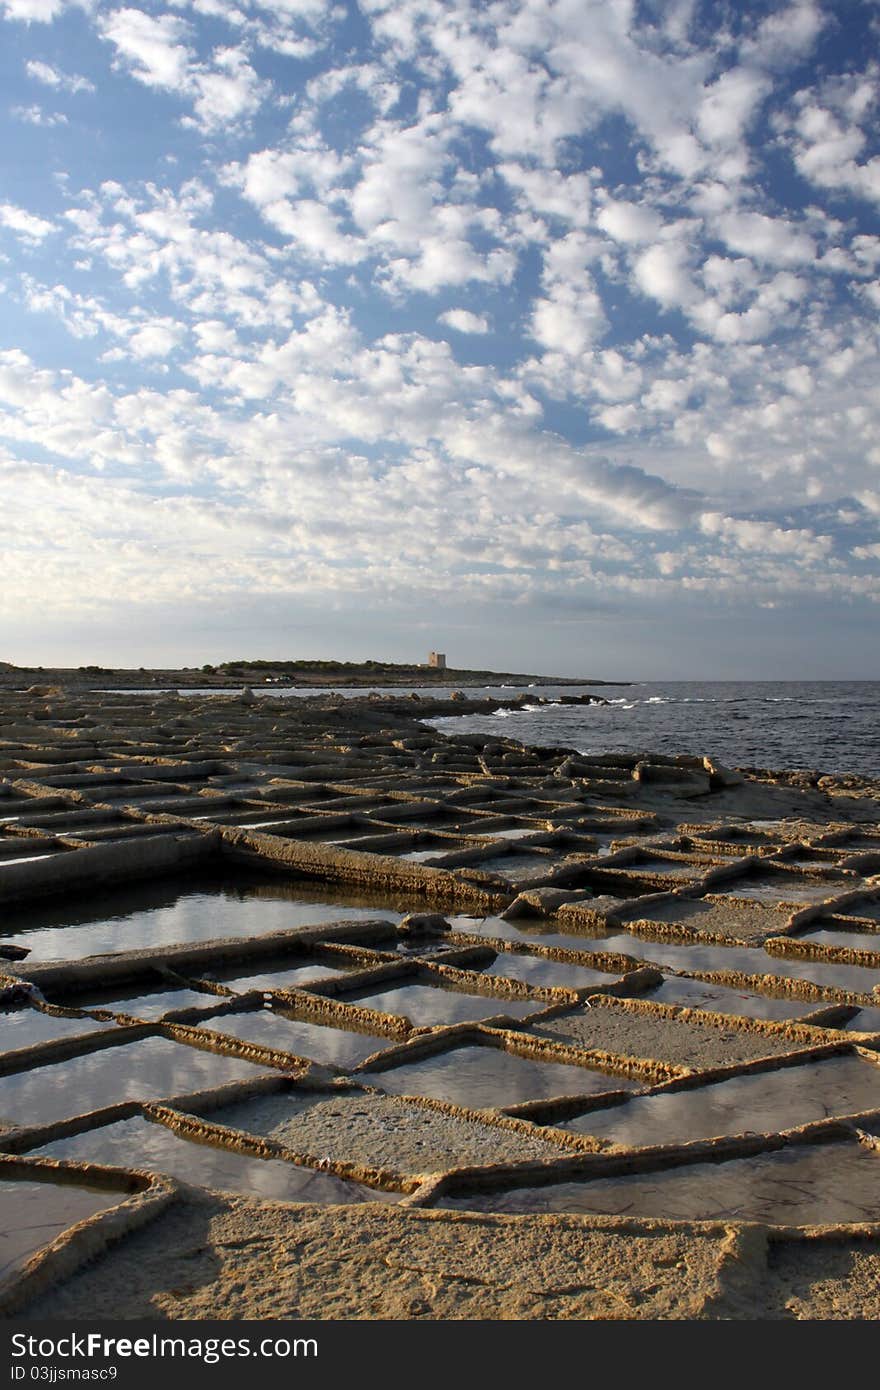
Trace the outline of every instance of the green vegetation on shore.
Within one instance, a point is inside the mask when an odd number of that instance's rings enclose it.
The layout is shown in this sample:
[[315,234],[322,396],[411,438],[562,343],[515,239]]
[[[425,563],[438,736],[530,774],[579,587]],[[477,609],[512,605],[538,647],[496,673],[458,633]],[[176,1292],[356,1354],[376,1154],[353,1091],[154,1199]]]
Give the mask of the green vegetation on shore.
[[12,687],[46,683],[95,688],[165,686],[219,688],[242,684],[253,685],[273,684],[306,686],[343,685],[354,686],[443,685],[479,686],[490,685],[613,685],[627,683],[594,679],[455,668],[440,669],[420,664],[402,664],[372,660],[362,661],[241,659],[196,667],[170,668],[113,668],[92,664],[71,668],[49,667],[24,667],[0,661],[0,687]]
[[402,664],[372,660],[358,662],[331,660],[308,660],[274,661],[261,659],[224,662],[215,667],[206,665],[201,668],[203,673],[250,679],[255,678],[285,678],[291,680],[319,677],[323,680],[362,680],[372,683],[395,683],[401,681],[425,683],[448,683],[462,678],[487,684],[498,680],[529,681],[544,681],[556,678],[522,674],[450,668],[440,669],[420,664]]

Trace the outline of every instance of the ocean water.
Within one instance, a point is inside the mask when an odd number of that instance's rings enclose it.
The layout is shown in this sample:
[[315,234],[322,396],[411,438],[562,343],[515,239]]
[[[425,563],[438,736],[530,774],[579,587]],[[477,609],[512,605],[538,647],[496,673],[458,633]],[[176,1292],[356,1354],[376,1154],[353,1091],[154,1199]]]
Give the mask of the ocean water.
[[444,733],[479,732],[537,745],[569,747],[585,754],[650,751],[666,754],[709,754],[732,766],[815,769],[824,773],[847,772],[880,777],[880,682],[709,682],[637,682],[627,686],[569,688],[565,693],[548,687],[534,692],[553,699],[559,694],[596,693],[609,701],[608,705],[529,704],[520,711],[500,711],[494,715],[431,719],[430,724]]
[[[645,752],[710,754],[733,766],[812,769],[880,777],[880,681],[754,682],[634,682],[628,685],[511,686],[499,685],[464,688],[468,698],[514,699],[533,690],[536,703],[515,711],[500,711],[493,715],[441,717],[424,721],[444,733],[477,731],[536,745],[564,746],[584,753]],[[355,700],[375,694],[402,699],[413,692],[434,700],[449,698],[461,686],[337,687],[273,687],[254,684],[256,693],[283,699],[336,695]],[[537,702],[588,693],[607,699],[609,705],[570,706]],[[223,689],[183,690],[178,693],[189,697],[238,695],[244,687]],[[155,688],[140,691],[124,690],[109,693],[157,695],[164,692]]]

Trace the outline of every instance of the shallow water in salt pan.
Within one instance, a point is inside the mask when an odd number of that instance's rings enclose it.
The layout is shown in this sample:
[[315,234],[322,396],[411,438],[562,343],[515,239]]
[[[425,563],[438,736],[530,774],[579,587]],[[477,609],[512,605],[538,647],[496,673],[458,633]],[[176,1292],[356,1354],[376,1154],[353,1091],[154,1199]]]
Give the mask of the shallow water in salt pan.
[[678,976],[669,976],[661,985],[638,997],[656,1002],[736,1016],[763,1019],[785,1019],[801,1017],[820,1004],[790,997],[780,998],[698,981]]
[[789,902],[817,903],[834,897],[854,886],[852,882],[840,881],[817,882],[813,881],[771,877],[764,879],[748,876],[741,879],[729,880],[717,885],[713,891],[730,897],[768,903]]
[[108,1047],[59,1062],[0,1077],[0,1122],[23,1125],[47,1123],[129,1099],[148,1100],[207,1089],[231,1081],[258,1077],[267,1071],[241,1059],[196,1048],[155,1035],[113,1047]]
[[509,953],[498,956],[494,962],[480,973],[488,975],[516,979],[535,986],[577,989],[610,984],[618,975],[547,958]]
[[551,874],[561,863],[561,856],[552,856],[523,853],[509,853],[482,860],[472,866],[478,870],[501,876],[514,882]]
[[4,911],[0,939],[31,949],[33,962],[58,959],[73,960],[88,955],[207,940],[220,937],[246,937],[337,920],[381,919],[397,922],[401,914],[355,894],[323,890],[319,885],[293,884],[275,876],[255,877],[238,875],[228,880],[193,877],[116,888],[57,901],[10,907]]
[[354,963],[344,966],[314,962],[294,966],[284,965],[273,968],[233,975],[216,971],[211,971],[211,978],[237,992],[245,993],[251,990],[283,990],[302,987],[321,979],[344,975],[348,970],[361,968]]
[[114,1026],[87,1018],[80,1019],[59,1017],[26,1006],[10,1010],[0,1010],[0,1054],[49,1042],[93,1033]]
[[869,1032],[880,1031],[880,1007],[864,1007],[850,1021],[839,1026],[849,1031],[860,1031]]
[[658,875],[693,880],[701,879],[712,866],[708,864],[700,864],[668,859],[647,857],[640,860],[619,866],[623,872],[638,875]]
[[55,1142],[39,1150],[39,1156],[147,1170],[175,1177],[197,1186],[265,1199],[339,1204],[363,1201],[399,1201],[400,1194],[379,1192],[329,1174],[276,1159],[262,1159],[212,1144],[189,1140],[164,1125],[136,1117]]
[[417,1027],[445,1025],[503,1015],[515,1018],[525,1018],[547,1007],[546,1001],[476,995],[420,983],[414,983],[370,993],[359,992],[355,994],[338,996],[343,1001],[379,1011],[406,1017]]
[[77,1008],[102,1009],[151,1021],[159,1020],[168,1012],[184,1009],[206,1007],[213,1003],[216,997],[211,994],[186,988],[180,988],[163,991],[137,992],[126,991],[90,993],[84,996],[76,995],[72,1001]]
[[[514,840],[546,833],[546,826],[542,823],[536,822],[529,825],[513,825],[509,827],[495,828],[484,832],[494,840]],[[472,833],[482,833],[477,822],[473,827]]]
[[799,1145],[763,1155],[717,1163],[704,1163],[590,1181],[571,1182],[446,1198],[437,1204],[442,1207],[486,1211],[588,1213],[695,1220],[740,1220],[787,1225],[872,1221],[880,1220],[880,1155],[857,1142],[828,1145]]
[[798,978],[859,992],[870,992],[875,984],[880,983],[880,970],[808,960],[786,959],[771,956],[759,947],[746,947],[673,943],[616,931],[598,935],[586,935],[541,930],[540,920],[526,919],[515,925],[498,917],[457,917],[449,920],[456,930],[479,937],[557,946],[586,953],[603,952],[622,954],[679,971],[740,971],[746,974]]
[[593,1135],[630,1147],[679,1143],[716,1136],[780,1131],[824,1118],[880,1108],[880,1066],[856,1056],[841,1056],[796,1066],[748,1074],[696,1088],[637,1097],[619,1106],[563,1121],[558,1127],[574,1132]]
[[855,902],[843,907],[835,909],[837,915],[858,917],[880,922],[880,900],[865,900],[860,902]]
[[345,1069],[355,1066],[369,1056],[394,1044],[395,1038],[347,1030],[306,1021],[292,1019],[272,1010],[263,1009],[224,1015],[204,1020],[202,1026],[241,1040],[284,1051],[319,1062]]
[[0,870],[17,865],[28,863],[32,863],[50,858],[56,857],[59,853],[65,853],[64,848],[59,850],[51,851],[38,854],[32,854],[8,855],[0,859]]
[[467,916],[452,916],[447,919],[454,930],[479,938],[492,938],[505,941],[529,943],[561,947],[572,950],[593,950],[590,943],[585,944],[585,938],[577,933],[562,933],[556,924],[548,930],[548,924],[540,918],[523,919],[515,924],[497,916],[489,916],[482,918]]
[[628,1078],[583,1067],[535,1060],[492,1047],[464,1046],[430,1056],[420,1061],[375,1073],[361,1073],[359,1079],[393,1094],[427,1096],[474,1108],[505,1107],[527,1101],[565,1095],[583,1095],[622,1089],[634,1089],[638,1084]]
[[858,932],[831,928],[807,931],[799,934],[799,939],[812,942],[818,945],[867,951],[880,954],[880,932]]
[[9,1276],[33,1254],[52,1242],[61,1232],[80,1221],[116,1205],[125,1199],[126,1194],[77,1184],[9,1179],[2,1177],[0,1181],[0,1281]]

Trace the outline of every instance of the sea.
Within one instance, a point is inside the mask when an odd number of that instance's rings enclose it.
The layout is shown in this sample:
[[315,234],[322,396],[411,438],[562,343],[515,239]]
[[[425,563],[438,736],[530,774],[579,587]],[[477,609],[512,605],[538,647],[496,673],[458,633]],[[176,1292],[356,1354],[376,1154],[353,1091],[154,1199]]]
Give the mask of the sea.
[[[526,744],[566,747],[584,753],[641,752],[707,754],[730,766],[803,770],[880,777],[880,681],[674,681],[603,685],[528,686],[495,685],[465,688],[467,698],[511,699],[530,692],[534,699],[515,711],[501,710],[491,715],[439,717],[424,721],[442,732],[469,731],[509,737]],[[399,698],[414,692],[432,701],[452,696],[457,686],[337,687],[276,687],[254,684],[256,693],[284,698],[306,698],[334,693],[347,698],[363,698],[372,692]],[[559,697],[588,693],[606,700],[608,704],[564,705]],[[184,690],[179,693],[192,696],[241,693],[241,687],[225,689]],[[155,689],[112,692],[158,694]]]
[[822,773],[853,773],[880,778],[880,681],[757,682],[723,681],[693,682],[637,682],[625,687],[539,688],[533,692],[551,700],[562,694],[591,693],[607,699],[608,705],[527,704],[522,710],[479,716],[431,719],[430,724],[442,732],[471,731],[510,737],[529,745],[570,747],[582,753],[643,752],[709,754],[729,766],[818,770]]

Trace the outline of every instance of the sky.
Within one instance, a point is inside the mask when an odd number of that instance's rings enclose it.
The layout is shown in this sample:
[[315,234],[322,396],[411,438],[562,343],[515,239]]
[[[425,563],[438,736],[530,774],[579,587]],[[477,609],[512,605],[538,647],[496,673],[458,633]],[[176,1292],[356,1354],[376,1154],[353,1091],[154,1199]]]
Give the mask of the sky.
[[870,0],[145,0],[0,0],[0,535],[3,547],[0,658],[21,664],[190,665],[243,658],[425,661],[435,647],[455,666],[616,679],[880,678],[880,395],[878,391],[880,2]]

